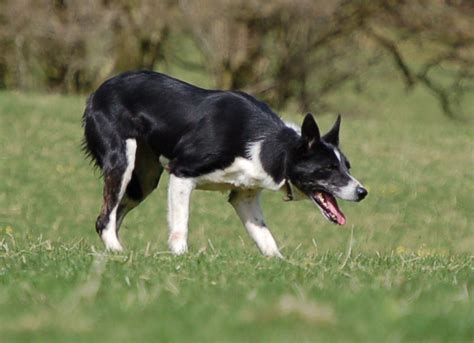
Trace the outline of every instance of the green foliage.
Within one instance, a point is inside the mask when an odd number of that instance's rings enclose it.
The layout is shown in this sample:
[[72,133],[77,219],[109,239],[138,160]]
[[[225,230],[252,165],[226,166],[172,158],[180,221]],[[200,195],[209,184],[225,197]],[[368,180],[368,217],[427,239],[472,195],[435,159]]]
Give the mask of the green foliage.
[[[326,222],[310,202],[284,203],[281,194],[266,192],[262,200],[268,223],[282,248],[285,260],[268,260],[259,255],[226,200],[226,194],[196,191],[193,197],[190,230],[190,254],[183,257],[171,257],[166,250],[166,176],[155,193],[125,219],[121,235],[127,250],[123,255],[104,254],[102,245],[94,230],[94,222],[101,204],[101,183],[98,172],[93,173],[80,151],[81,130],[80,121],[85,99],[80,97],[49,96],[0,92],[0,282],[0,336],[2,341],[233,341],[420,341],[472,341],[474,334],[474,262],[472,256],[474,241],[473,225],[474,181],[472,146],[473,127],[440,116],[434,121],[432,114],[439,110],[421,88],[409,94],[397,87],[384,87],[390,82],[386,73],[378,76],[379,82],[368,85],[370,93],[355,93],[348,87],[329,100],[338,103],[343,114],[358,112],[360,116],[343,115],[341,138],[344,150],[352,162],[354,175],[369,187],[369,198],[360,203],[339,202],[348,219],[347,227],[339,228]],[[322,130],[329,128],[335,116],[317,117]],[[300,122],[299,114],[287,113],[284,118]],[[351,254],[348,249],[352,229]]]
[[148,69],[169,72],[177,67],[209,75],[211,87],[222,89],[243,89],[261,97],[279,110],[295,103],[302,111],[331,109],[327,98],[350,82],[357,82],[359,89],[364,88],[367,72],[388,61],[398,73],[401,81],[411,90],[419,85],[429,90],[445,114],[451,117],[459,117],[470,109],[465,102],[466,95],[474,88],[474,20],[474,2],[469,0],[449,1],[430,0],[358,1],[294,0],[255,1],[251,0],[180,0],[170,1],[140,0],[97,1],[7,0],[0,3],[0,88],[28,90],[51,90],[66,93],[83,93],[92,91],[107,78],[120,72],[137,69]]

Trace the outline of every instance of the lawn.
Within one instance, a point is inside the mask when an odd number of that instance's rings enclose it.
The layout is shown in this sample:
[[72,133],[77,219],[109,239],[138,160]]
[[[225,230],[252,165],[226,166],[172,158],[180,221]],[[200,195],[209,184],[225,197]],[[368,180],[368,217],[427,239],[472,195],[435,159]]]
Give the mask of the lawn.
[[[166,176],[155,192],[126,218],[120,234],[127,250],[122,254],[107,254],[93,228],[101,203],[101,180],[80,151],[82,132],[80,123],[85,97],[29,94],[6,92],[0,94],[0,341],[197,341],[254,342],[349,341],[474,341],[474,134],[472,119],[450,120],[442,115],[432,97],[421,89],[407,93],[387,76],[378,75],[378,82],[370,85],[366,93],[354,93],[349,87],[332,98],[343,114],[341,145],[351,161],[353,172],[369,189],[369,197],[361,203],[339,202],[349,222],[341,228],[328,223],[310,202],[284,203],[281,194],[268,192],[261,198],[267,221],[282,249],[285,261],[261,258],[227,201],[226,194],[198,191],[193,194],[188,255],[180,257],[168,255],[166,245]],[[334,112],[316,117],[323,131],[329,128],[335,118]],[[283,113],[284,118],[298,122],[303,118],[295,113]]]

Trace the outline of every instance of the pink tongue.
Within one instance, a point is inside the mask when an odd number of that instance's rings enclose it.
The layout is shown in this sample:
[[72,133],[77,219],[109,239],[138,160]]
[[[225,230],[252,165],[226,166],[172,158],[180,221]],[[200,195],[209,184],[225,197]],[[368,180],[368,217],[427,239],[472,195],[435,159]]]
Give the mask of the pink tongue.
[[340,225],[344,225],[346,221],[346,219],[344,215],[340,210],[338,207],[336,200],[331,196],[327,196],[327,195],[323,193],[324,198],[327,204],[327,207],[330,212],[336,216],[338,224]]

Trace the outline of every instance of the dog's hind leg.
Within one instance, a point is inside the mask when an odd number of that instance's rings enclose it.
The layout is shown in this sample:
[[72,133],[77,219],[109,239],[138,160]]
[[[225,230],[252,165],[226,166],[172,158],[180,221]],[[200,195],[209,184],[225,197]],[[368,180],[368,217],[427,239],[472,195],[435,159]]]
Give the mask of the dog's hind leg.
[[118,239],[117,228],[123,217],[119,218],[118,214],[119,206],[124,196],[128,185],[131,179],[133,170],[135,165],[135,160],[137,144],[135,139],[127,139],[124,144],[115,151],[110,153],[107,157],[103,167],[104,179],[103,204],[101,212],[96,222],[96,229],[107,249],[114,251],[120,251],[123,249]]
[[195,186],[194,180],[191,178],[181,178],[171,174],[169,179],[168,202],[168,213],[169,235],[168,245],[172,253],[178,255],[184,254],[187,250],[188,221],[189,215],[189,209],[191,194]]
[[137,145],[135,162],[135,166],[133,170],[132,176],[117,210],[117,225],[116,230],[119,232],[122,221],[129,212],[136,207],[149,196],[158,185],[161,176],[164,169],[162,165],[160,164],[157,156],[144,141],[137,140]]
[[271,257],[283,257],[280,252],[273,236],[270,231],[266,226],[259,202],[260,190],[242,190],[240,191],[232,191],[229,197],[229,201],[233,207],[250,235],[263,255]]

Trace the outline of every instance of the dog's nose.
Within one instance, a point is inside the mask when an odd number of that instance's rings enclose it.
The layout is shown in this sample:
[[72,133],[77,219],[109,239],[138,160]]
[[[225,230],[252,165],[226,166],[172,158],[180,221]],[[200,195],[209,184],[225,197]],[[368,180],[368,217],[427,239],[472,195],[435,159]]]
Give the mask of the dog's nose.
[[357,195],[358,197],[358,201],[360,201],[364,199],[367,196],[368,192],[364,187],[360,186],[358,186],[356,190]]

